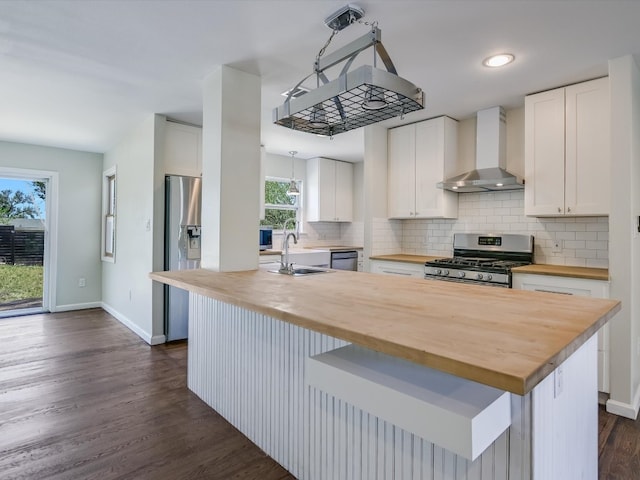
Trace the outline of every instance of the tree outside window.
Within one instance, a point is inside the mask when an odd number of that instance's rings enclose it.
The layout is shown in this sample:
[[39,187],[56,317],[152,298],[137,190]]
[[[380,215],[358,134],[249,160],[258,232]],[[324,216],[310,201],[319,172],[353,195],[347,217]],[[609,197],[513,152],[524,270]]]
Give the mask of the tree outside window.
[[[291,196],[287,194],[290,181],[282,179],[267,178],[265,182],[265,219],[260,221],[260,225],[266,226],[270,226],[275,230],[282,230],[285,221],[290,218],[296,220],[300,220],[299,214],[300,200],[300,196]],[[300,189],[300,181],[298,185]]]

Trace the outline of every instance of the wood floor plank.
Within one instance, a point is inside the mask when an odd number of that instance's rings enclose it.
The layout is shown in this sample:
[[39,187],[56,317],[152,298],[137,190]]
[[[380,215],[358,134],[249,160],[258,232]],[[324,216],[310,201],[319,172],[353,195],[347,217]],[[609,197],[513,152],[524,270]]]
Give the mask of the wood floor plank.
[[0,478],[5,479],[218,479],[229,478],[292,479],[291,475],[186,388],[186,342],[150,347],[104,311],[96,310],[9,318],[0,320]]
[[640,480],[640,417],[634,421],[626,418],[613,415],[608,413],[601,407],[599,412],[600,420],[600,426],[606,425],[606,428],[600,428],[600,444],[604,443],[599,456],[599,479],[604,480]]

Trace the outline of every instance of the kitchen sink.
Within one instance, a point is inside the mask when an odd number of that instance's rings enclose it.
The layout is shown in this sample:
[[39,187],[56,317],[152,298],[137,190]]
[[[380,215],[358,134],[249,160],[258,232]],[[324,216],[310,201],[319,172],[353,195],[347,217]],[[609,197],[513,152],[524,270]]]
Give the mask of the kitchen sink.
[[[326,273],[333,273],[333,270],[316,268],[308,267],[294,267],[291,273],[283,273],[282,274],[294,276],[303,276],[315,274]],[[270,273],[281,273],[279,270],[269,270]]]

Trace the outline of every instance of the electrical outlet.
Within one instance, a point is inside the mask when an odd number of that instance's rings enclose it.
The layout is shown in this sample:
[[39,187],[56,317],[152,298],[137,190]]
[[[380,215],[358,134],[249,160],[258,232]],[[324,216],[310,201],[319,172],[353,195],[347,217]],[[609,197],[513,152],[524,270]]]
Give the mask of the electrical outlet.
[[554,398],[557,398],[562,393],[564,385],[563,374],[563,366],[558,366],[554,372]]
[[86,287],[86,279],[81,277],[81,278],[78,279],[78,287],[82,288]]
[[555,240],[552,247],[552,253],[560,253],[562,252],[562,248],[561,241],[559,240]]

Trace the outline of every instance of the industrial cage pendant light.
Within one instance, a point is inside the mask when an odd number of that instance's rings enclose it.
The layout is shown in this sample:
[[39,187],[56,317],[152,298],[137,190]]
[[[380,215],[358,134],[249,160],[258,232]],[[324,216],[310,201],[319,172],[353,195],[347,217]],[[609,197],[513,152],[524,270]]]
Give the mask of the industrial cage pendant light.
[[300,195],[300,192],[298,188],[297,183],[295,179],[295,155],[299,152],[295,151],[288,151],[292,159],[292,171],[290,183],[289,187],[287,191],[287,195],[294,196]]
[[[274,123],[288,128],[318,135],[330,136],[406,114],[424,108],[424,95],[421,89],[410,82],[398,76],[396,69],[381,41],[381,32],[374,22],[369,33],[351,42],[347,45],[324,57],[324,51],[338,31],[358,21],[364,14],[364,10],[352,5],[347,5],[328,17],[324,23],[332,29],[331,36],[317,56],[314,65],[314,71],[302,80],[291,90],[283,104],[273,110]],[[358,54],[370,47],[374,47],[374,66],[364,65],[349,72],[350,67]],[[317,88],[295,98],[291,95],[312,75],[316,76]],[[328,69],[345,61],[339,76],[330,82],[324,72]],[[375,65],[378,55],[386,67],[386,71],[378,69]]]

